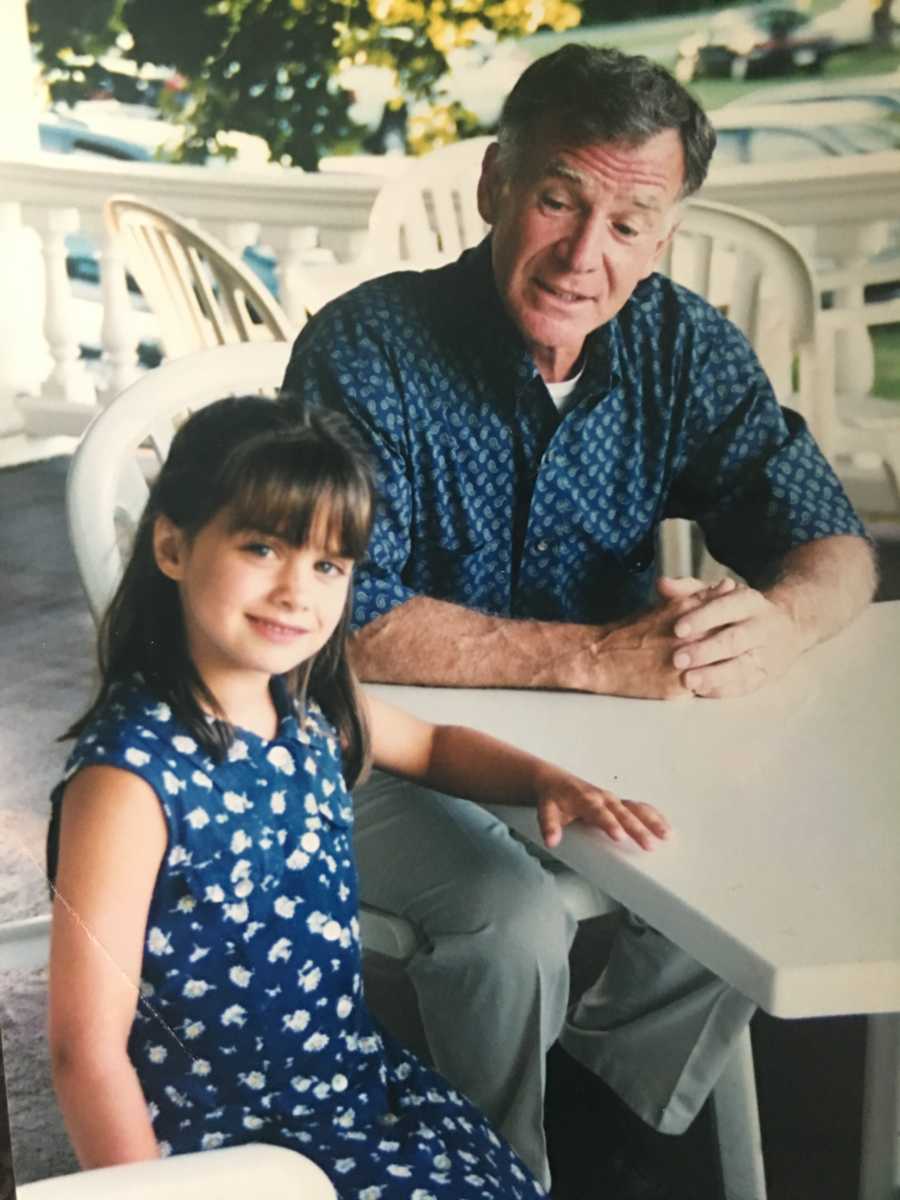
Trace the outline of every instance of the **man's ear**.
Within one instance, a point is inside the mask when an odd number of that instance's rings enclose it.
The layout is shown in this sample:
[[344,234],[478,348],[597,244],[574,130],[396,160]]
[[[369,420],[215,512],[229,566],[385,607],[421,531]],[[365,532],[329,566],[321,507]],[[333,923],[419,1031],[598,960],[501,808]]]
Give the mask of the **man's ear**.
[[160,571],[172,580],[178,581],[183,578],[186,558],[187,542],[184,533],[167,516],[160,514],[155,520],[153,530],[153,550],[156,563]]
[[502,179],[498,162],[499,144],[493,141],[485,152],[482,163],[481,172],[477,188],[477,201],[479,214],[487,224],[493,225],[496,220],[500,192],[502,185]]

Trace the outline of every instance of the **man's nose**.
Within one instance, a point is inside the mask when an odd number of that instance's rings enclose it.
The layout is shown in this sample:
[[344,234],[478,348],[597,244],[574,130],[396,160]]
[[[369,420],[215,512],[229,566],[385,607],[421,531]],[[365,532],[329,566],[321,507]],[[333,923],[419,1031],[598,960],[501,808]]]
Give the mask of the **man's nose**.
[[594,215],[580,219],[560,241],[557,248],[561,259],[569,270],[582,273],[593,271],[600,266],[608,239],[610,235],[606,220],[601,215]]

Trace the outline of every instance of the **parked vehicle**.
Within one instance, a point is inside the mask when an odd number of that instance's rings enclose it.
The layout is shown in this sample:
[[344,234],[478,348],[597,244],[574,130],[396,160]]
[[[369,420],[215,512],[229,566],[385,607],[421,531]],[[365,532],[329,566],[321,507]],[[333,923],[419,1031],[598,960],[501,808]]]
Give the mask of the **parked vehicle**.
[[799,71],[818,73],[837,46],[830,34],[820,32],[811,17],[795,9],[783,7],[762,7],[755,10],[729,10],[715,15],[707,30],[689,36],[679,43],[675,71],[676,77],[683,82],[706,77],[730,77],[736,79],[793,73]]

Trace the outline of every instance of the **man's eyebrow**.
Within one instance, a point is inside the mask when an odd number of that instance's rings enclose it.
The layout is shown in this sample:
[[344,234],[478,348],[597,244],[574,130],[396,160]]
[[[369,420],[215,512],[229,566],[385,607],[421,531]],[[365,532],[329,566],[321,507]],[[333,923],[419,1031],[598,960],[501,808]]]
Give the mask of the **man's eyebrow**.
[[[587,177],[581,172],[561,160],[554,160],[549,163],[546,170],[546,176],[561,178],[582,187],[588,184]],[[656,196],[651,196],[645,199],[638,196],[629,197],[627,206],[656,214],[662,212],[664,207]]]

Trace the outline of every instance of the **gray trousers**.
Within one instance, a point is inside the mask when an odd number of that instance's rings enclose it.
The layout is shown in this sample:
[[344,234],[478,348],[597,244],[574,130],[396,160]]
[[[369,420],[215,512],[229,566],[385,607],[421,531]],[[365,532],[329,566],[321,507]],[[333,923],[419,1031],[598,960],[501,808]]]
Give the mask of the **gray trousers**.
[[544,1185],[550,1184],[543,1124],[545,1053],[559,1037],[566,1050],[610,1085],[624,1102],[650,1125],[669,1134],[684,1131],[715,1084],[731,1050],[755,1010],[753,1004],[637,918],[627,915],[619,928],[606,969],[565,1020],[569,993],[568,954],[577,924],[564,907],[551,873],[489,812],[472,803],[430,791],[379,772],[355,791],[355,842],[362,902],[407,918],[420,934],[420,948],[407,963],[435,1068],[482,1110]]

